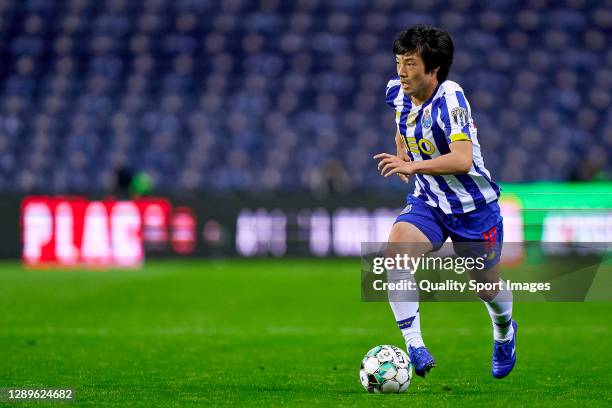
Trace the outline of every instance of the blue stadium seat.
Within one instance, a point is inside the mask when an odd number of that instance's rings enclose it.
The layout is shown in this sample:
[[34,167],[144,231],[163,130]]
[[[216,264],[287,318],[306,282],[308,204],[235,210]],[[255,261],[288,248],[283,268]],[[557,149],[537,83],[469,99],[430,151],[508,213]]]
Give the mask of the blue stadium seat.
[[410,2],[410,8],[398,0],[342,0],[329,3],[318,0],[278,1],[149,0],[144,2],[83,0],[66,1],[31,0],[1,3],[0,14],[0,190],[28,192],[105,192],[112,188],[112,173],[118,166],[148,171],[160,190],[314,190],[332,185],[343,191],[372,188],[404,188],[398,181],[390,184],[378,176],[370,155],[381,150],[394,151],[394,117],[383,102],[385,82],[395,74],[391,46],[395,33],[413,23],[429,23],[450,30],[457,50],[450,78],[461,83],[472,106],[487,164],[496,178],[502,181],[554,180],[581,177],[577,168],[583,160],[610,172],[612,144],[612,54],[607,39],[612,28],[612,11],[596,2],[567,1],[543,8],[541,2],[518,3],[500,0],[477,4],[469,0]]

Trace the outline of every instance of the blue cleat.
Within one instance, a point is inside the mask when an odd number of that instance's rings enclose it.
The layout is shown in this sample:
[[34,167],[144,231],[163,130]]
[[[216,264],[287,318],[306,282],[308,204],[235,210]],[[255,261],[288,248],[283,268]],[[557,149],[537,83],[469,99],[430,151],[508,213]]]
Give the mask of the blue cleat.
[[492,375],[496,378],[500,379],[506,377],[514,368],[516,360],[516,355],[515,344],[517,329],[517,324],[513,319],[512,326],[514,330],[513,336],[511,340],[503,342],[494,341],[494,346],[492,360]]
[[430,370],[437,365],[436,364],[435,360],[426,347],[420,347],[416,348],[409,345],[408,351],[411,362],[414,367],[416,374],[424,378]]

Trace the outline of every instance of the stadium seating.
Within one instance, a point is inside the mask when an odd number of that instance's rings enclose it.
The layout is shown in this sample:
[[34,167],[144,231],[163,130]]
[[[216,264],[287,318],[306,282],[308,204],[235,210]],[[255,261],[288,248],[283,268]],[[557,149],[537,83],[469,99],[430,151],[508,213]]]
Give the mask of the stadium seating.
[[119,167],[149,172],[158,191],[294,191],[330,189],[340,192],[378,188],[403,188],[398,180],[390,183],[377,175],[372,154],[393,149],[394,115],[384,103],[385,84],[395,70],[391,46],[395,34],[413,23],[426,23],[444,27],[454,36],[456,55],[450,78],[461,83],[472,106],[488,168],[498,180],[510,182],[541,180],[585,180],[609,170],[612,147],[612,47],[612,8],[609,1],[494,1],[306,0],[287,1],[273,0],[22,0],[0,0],[0,190],[12,192],[94,193],[111,191]]

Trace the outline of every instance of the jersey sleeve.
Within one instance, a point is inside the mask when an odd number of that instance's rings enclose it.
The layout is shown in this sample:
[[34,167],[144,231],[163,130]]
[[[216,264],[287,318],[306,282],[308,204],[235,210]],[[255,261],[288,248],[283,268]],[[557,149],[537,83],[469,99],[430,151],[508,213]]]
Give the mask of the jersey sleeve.
[[399,93],[400,89],[400,80],[396,78],[397,79],[392,79],[388,81],[386,88],[386,101],[387,105],[396,110],[396,105],[395,101]]
[[471,131],[472,125],[472,120],[470,106],[461,89],[456,89],[445,93],[441,101],[441,118],[444,124],[444,130],[446,137],[448,143],[465,140],[472,141],[472,135]]

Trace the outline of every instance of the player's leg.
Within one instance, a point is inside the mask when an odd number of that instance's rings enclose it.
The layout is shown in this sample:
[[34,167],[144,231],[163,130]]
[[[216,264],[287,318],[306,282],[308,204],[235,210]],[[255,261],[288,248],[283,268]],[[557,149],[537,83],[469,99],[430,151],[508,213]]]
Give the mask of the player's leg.
[[[411,197],[407,206],[397,219],[391,231],[387,255],[392,257],[396,254],[419,257],[438,247],[446,238],[430,206],[418,199]],[[425,376],[435,364],[435,360],[424,345],[421,333],[418,291],[389,291],[389,301],[397,323],[405,339],[408,352],[417,375]],[[414,270],[400,270],[388,271],[388,280],[392,281],[405,279],[414,282]]]
[[494,342],[492,362],[492,375],[497,378],[502,378],[508,375],[512,370],[516,362],[515,344],[517,324],[512,318],[513,300],[512,293],[509,289],[506,282],[500,279],[499,266],[503,242],[503,223],[497,203],[491,203],[482,209],[466,215],[460,224],[454,227],[451,236],[453,240],[463,241],[455,245],[457,251],[457,245],[461,247],[462,256],[481,256],[486,253],[485,269],[476,269],[469,271],[470,278],[480,283],[487,283],[489,287],[479,291],[478,295],[484,303],[492,321]]
[[491,289],[484,289],[479,291],[478,295],[484,303],[491,318],[493,329],[493,334],[496,341],[503,342],[511,340],[513,335],[512,320],[512,316],[513,298],[512,293],[508,288],[506,282],[500,279],[499,272],[499,263],[487,269],[481,270],[473,270],[469,272],[470,278],[481,283],[488,283]]
[[499,272],[499,263],[489,268],[481,271],[470,271],[470,278],[478,282],[497,283],[497,289],[493,290],[482,290],[477,295],[483,300],[491,319],[493,327],[493,335],[494,339],[492,359],[492,375],[496,378],[501,379],[508,375],[514,367],[516,362],[516,338],[517,324],[512,317],[513,300],[512,293],[507,286],[506,282],[500,279]]
[[[401,331],[406,343],[407,347],[419,348],[424,346],[420,326],[420,319],[418,295],[418,291],[411,292],[403,291],[389,291],[389,302],[395,316],[397,324]],[[426,235],[414,225],[408,222],[397,222],[393,227],[390,235],[387,256],[393,257],[397,254],[406,255],[410,257],[418,257],[425,253],[430,252],[433,247]],[[415,282],[414,275],[415,271],[408,269],[388,271],[388,282],[397,282],[404,281]]]

